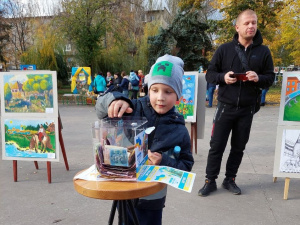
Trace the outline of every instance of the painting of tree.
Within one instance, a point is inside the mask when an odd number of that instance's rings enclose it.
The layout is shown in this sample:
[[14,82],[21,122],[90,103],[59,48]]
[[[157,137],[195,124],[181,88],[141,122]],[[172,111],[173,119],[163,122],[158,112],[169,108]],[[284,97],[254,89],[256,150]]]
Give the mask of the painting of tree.
[[52,74],[29,74],[22,72],[24,73],[8,74],[4,74],[3,77],[4,92],[5,106],[5,112],[22,113],[44,113],[48,111],[53,111],[54,104],[53,99],[53,78]]

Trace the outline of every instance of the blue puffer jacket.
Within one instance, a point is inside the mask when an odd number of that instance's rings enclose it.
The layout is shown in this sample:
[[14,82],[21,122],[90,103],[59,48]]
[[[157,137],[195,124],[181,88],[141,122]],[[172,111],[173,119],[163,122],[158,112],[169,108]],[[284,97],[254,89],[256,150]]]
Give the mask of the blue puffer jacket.
[[[175,112],[175,107],[165,114],[157,114],[151,106],[149,97],[147,96],[138,99],[130,100],[120,93],[116,92],[112,92],[97,99],[96,112],[99,119],[101,119],[107,116],[108,107],[112,101],[119,99],[127,101],[133,109],[133,113],[129,114],[132,116],[139,116],[146,117],[148,121],[146,126],[149,127],[155,126],[157,128],[148,136],[148,148],[153,152],[162,152],[162,160],[160,164],[162,166],[167,166],[187,171],[191,171],[194,161],[191,151],[190,137],[187,130],[183,116]],[[164,189],[163,191],[138,201],[138,207],[145,209],[160,209],[164,207],[166,192]],[[176,145],[182,147],[178,158],[170,157],[170,151],[171,153]]]
[[94,81],[94,86],[95,86],[97,91],[99,91],[104,92],[106,89],[106,81],[104,77],[98,74],[95,78]]

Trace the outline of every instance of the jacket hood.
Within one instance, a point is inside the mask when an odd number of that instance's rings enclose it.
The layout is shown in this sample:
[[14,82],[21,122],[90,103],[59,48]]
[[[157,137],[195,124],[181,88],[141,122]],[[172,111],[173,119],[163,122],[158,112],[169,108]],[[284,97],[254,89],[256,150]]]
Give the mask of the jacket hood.
[[[263,39],[260,31],[257,29],[257,31],[254,37],[253,38],[253,46],[257,46],[262,44],[263,43]],[[234,43],[236,44],[240,43],[238,41],[238,33],[235,33],[234,37],[233,38]]]

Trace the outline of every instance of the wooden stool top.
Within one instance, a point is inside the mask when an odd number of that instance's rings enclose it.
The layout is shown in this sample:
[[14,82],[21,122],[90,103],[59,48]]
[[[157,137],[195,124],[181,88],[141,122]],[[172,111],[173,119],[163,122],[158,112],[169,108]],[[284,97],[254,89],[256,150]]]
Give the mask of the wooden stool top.
[[125,181],[91,181],[76,179],[78,180],[73,180],[75,190],[80,194],[92,198],[107,200],[125,200],[138,198],[147,196],[158,192],[164,188],[167,184],[156,182],[147,182]]

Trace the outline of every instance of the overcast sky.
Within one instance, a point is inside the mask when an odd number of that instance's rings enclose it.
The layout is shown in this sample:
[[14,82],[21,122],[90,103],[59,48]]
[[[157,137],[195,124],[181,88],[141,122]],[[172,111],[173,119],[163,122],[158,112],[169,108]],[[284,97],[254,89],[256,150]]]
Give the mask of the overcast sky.
[[53,7],[56,7],[60,1],[61,0],[19,0],[19,2],[26,4],[30,3],[33,4],[38,4],[41,11],[41,16],[46,15],[52,15],[52,11]]

